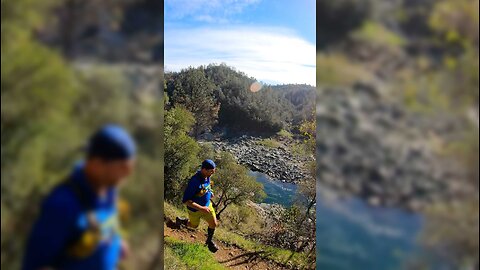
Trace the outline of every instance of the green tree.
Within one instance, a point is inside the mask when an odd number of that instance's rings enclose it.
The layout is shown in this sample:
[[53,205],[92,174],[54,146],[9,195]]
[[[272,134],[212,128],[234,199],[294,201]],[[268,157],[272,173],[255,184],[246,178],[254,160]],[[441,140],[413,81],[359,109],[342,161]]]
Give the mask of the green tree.
[[193,125],[193,133],[196,137],[204,132],[210,130],[217,121],[219,106],[214,96],[215,86],[211,81],[206,78],[202,67],[199,68],[189,68],[179,73],[170,84],[172,95],[171,99],[174,104],[180,104],[183,106],[193,114],[195,118],[195,122]]
[[211,143],[205,143],[205,142],[199,144],[200,148],[199,154],[198,156],[199,160],[211,159],[215,159],[216,154],[214,149]]
[[[124,125],[128,124],[129,117],[134,111],[133,102],[129,96],[128,90],[132,87],[120,69],[116,69],[105,65],[106,66],[89,66],[83,69],[77,69],[77,75],[81,81],[82,88],[76,101],[73,107],[76,118],[80,121],[80,125],[90,129],[94,129],[104,124],[112,122]],[[138,110],[140,106],[136,108]]]
[[164,123],[164,145],[165,149],[164,158],[165,159],[164,168],[165,182],[164,180],[165,198],[171,200],[179,199],[186,183],[186,180],[199,163],[198,155],[200,148],[194,139],[188,136],[188,133],[194,124],[195,120],[192,114],[182,107],[175,107],[165,112]]
[[[293,96],[288,94],[289,90],[280,92],[268,85],[264,85],[261,90],[254,92],[250,91],[250,86],[254,83],[258,83],[255,79],[224,64],[217,65],[211,64],[206,67],[190,68],[178,72],[165,74],[170,105],[181,104],[194,114],[196,121],[193,134],[196,136],[202,132],[210,130],[216,124],[220,127],[225,127],[235,131],[268,133],[273,134],[279,131],[294,119],[298,121],[305,115],[304,110],[309,106],[313,106],[311,97],[314,92],[312,87],[299,87],[299,89],[310,91]],[[311,96],[308,101],[307,95]],[[206,109],[207,105],[211,107]]]
[[72,114],[71,105],[77,97],[78,84],[73,71],[58,54],[32,39],[33,27],[43,24],[45,13],[55,1],[36,1],[20,0],[18,1],[2,1],[1,82],[1,158],[2,194],[1,205],[2,215],[1,266],[10,269],[18,269],[25,239],[31,224],[25,221],[34,218],[38,209],[38,203],[45,193],[49,189],[65,175],[68,166],[76,156],[76,149],[80,143],[78,126],[72,125]]
[[315,151],[316,135],[316,122],[315,118],[310,120],[304,120],[301,125],[300,124],[299,130],[304,137],[305,137],[304,142],[307,149],[310,154],[314,155]]
[[59,53],[37,40],[49,23],[58,19],[52,8],[68,1],[52,0],[40,1],[24,0],[2,1],[1,48],[1,149],[1,160],[2,190],[1,207],[2,213],[1,266],[8,269],[19,269],[25,241],[31,226],[30,221],[35,219],[41,200],[53,186],[67,175],[74,161],[84,157],[79,148],[85,144],[85,138],[100,125],[107,122],[115,122],[124,125],[132,132],[138,143],[139,148],[137,170],[121,194],[129,200],[134,217],[130,228],[137,241],[130,244],[135,248],[141,247],[138,240],[151,233],[147,228],[158,228],[159,214],[157,208],[162,199],[157,193],[163,186],[163,171],[157,167],[163,165],[162,136],[157,133],[162,126],[163,109],[162,102],[155,94],[138,100],[135,95],[139,92],[133,85],[137,76],[125,76],[125,70],[109,66],[81,65],[65,61]]
[[442,0],[440,1],[436,1],[430,16],[428,18],[429,25],[434,31],[440,35],[444,44],[448,46],[456,44],[465,47],[476,45],[478,49],[479,35],[479,0]]
[[234,157],[229,152],[221,152],[219,159],[217,161],[217,173],[212,177],[214,182],[213,187],[215,194],[214,200],[213,201],[217,216],[220,219],[222,213],[229,205],[234,204],[240,205],[248,200],[260,202],[266,195],[263,189],[263,185],[257,182],[254,177],[248,175],[248,169],[237,163]]
[[463,179],[455,179],[455,181],[463,181],[466,186],[470,189],[468,193],[462,195],[448,200],[436,202],[430,205],[425,209],[424,213],[426,217],[425,227],[421,236],[421,244],[436,257],[440,257],[445,261],[450,264],[452,269],[478,269],[479,263],[479,185],[479,137],[478,127],[474,126],[472,130],[468,130],[468,136],[462,138],[449,156],[462,163],[465,168],[467,178]]

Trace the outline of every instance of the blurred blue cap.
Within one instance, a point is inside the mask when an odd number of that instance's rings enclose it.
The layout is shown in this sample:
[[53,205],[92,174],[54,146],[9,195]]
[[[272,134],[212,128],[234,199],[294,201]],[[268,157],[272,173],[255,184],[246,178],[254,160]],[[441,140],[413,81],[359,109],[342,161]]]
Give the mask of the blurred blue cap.
[[120,126],[112,124],[109,124],[102,127],[95,133],[90,137],[89,142],[87,148],[87,157],[98,157],[107,160],[122,160],[129,159],[134,157],[136,153],[136,146],[134,140],[126,130]]
[[211,160],[209,159],[207,159],[203,161],[201,167],[202,168],[208,169],[212,169],[216,168],[216,164]]

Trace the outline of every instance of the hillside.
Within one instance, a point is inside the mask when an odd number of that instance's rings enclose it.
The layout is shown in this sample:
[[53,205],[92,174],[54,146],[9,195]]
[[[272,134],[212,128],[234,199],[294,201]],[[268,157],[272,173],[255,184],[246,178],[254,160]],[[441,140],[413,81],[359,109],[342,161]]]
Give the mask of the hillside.
[[220,222],[220,227],[216,229],[216,241],[220,249],[212,255],[203,244],[206,238],[206,224],[201,224],[198,229],[193,230],[182,227],[180,228],[175,225],[174,220],[176,216],[185,216],[186,212],[179,209],[165,202],[165,222],[164,229],[166,262],[166,266],[173,267],[177,269],[257,269],[261,270],[274,269],[313,269],[313,265],[308,267],[305,254],[268,246],[248,239],[236,231],[232,231],[222,226],[222,222]]
[[[303,121],[312,118],[314,103],[315,88],[307,85],[262,85],[253,78],[224,64],[212,64],[193,68],[187,68],[179,72],[166,72],[166,93],[169,99],[168,106],[183,105],[194,114],[196,121],[193,132],[196,136],[214,130],[227,130],[236,134],[255,133],[270,135],[274,134],[282,129],[290,129],[293,125],[298,125]],[[258,89],[251,88],[257,84],[262,88]]]

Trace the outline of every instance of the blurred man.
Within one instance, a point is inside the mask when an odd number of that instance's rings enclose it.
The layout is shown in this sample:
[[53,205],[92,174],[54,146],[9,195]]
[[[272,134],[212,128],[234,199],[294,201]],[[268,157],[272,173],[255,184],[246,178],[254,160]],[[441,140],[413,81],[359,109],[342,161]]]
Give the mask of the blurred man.
[[187,205],[188,213],[188,219],[177,218],[176,220],[177,224],[187,226],[191,228],[198,228],[201,219],[204,219],[208,224],[206,244],[211,252],[216,252],[218,248],[213,241],[213,237],[215,229],[218,223],[217,222],[215,211],[211,202],[211,198],[213,197],[213,192],[211,186],[210,176],[215,173],[216,165],[212,160],[208,159],[202,162],[201,169],[191,178],[185,191],[182,202]]
[[27,270],[48,269],[57,269],[68,270],[72,269],[107,270],[117,269],[117,265],[121,257],[127,256],[127,245],[120,237],[117,209],[117,187],[133,170],[136,147],[134,141],[126,131],[117,125],[105,125],[89,139],[85,161],[75,167],[65,181],[58,186],[47,196],[42,205],[40,215],[34,225],[27,243],[26,252],[23,263],[23,269]]

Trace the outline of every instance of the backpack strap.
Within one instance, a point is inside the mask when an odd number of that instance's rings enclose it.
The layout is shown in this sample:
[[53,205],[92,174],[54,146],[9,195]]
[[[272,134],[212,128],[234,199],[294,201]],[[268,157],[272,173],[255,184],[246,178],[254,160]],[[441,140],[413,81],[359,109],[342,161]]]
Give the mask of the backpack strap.
[[88,201],[86,195],[78,183],[77,183],[70,177],[63,181],[62,185],[66,186],[68,188],[72,191],[77,199],[80,203],[81,207],[85,210],[87,210],[91,209],[91,205]]
[[92,210],[92,205],[88,200],[87,196],[84,191],[79,184],[70,177],[68,177],[62,184],[67,187],[72,191],[79,202],[82,208],[86,213],[89,226],[90,227],[96,228],[98,227],[98,223]]
[[71,257],[82,258],[88,256],[93,252],[94,244],[99,237],[99,233],[100,227],[98,222],[92,209],[92,204],[88,200],[88,198],[81,186],[75,181],[70,177],[69,177],[60,184],[70,189],[80,204],[82,209],[86,215],[88,225],[86,231],[83,232],[78,236],[71,240],[67,246],[66,255]]

